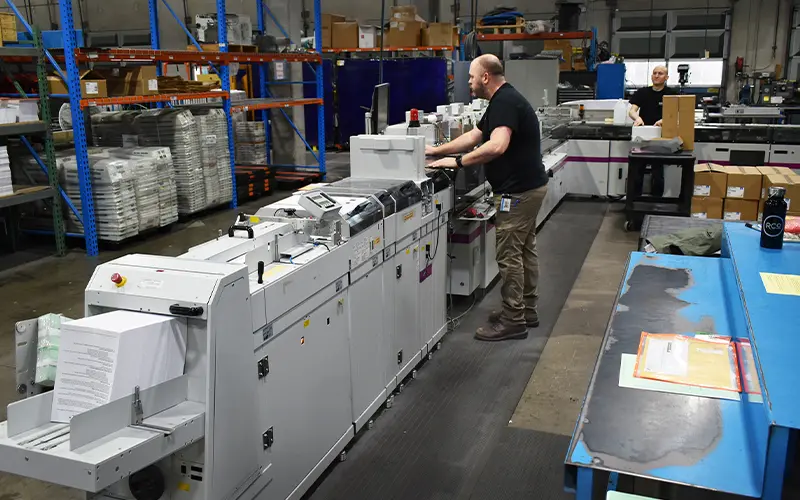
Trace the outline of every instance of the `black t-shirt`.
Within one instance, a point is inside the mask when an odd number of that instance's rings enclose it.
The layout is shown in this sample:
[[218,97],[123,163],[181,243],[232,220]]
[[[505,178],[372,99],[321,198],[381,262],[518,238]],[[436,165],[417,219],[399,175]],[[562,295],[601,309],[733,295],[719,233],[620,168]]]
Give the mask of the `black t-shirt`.
[[542,162],[540,128],[539,122],[531,105],[511,84],[505,83],[494,94],[486,111],[478,126],[482,133],[484,142],[489,141],[492,131],[496,128],[504,126],[509,128],[512,132],[510,143],[505,153],[485,165],[485,174],[494,191],[499,194],[515,194],[538,188],[547,184],[548,178]]
[[657,121],[662,119],[663,95],[677,95],[677,91],[665,86],[661,91],[657,91],[650,87],[640,88],[634,93],[630,100],[630,104],[639,106],[639,115],[645,125],[654,125]]

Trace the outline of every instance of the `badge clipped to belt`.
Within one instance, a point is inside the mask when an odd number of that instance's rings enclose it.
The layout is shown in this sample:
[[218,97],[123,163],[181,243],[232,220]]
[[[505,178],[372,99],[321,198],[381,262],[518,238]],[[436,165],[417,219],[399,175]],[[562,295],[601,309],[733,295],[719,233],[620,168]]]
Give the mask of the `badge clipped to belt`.
[[511,207],[512,203],[512,199],[511,195],[503,194],[500,200],[500,204],[499,211],[506,213],[510,212]]

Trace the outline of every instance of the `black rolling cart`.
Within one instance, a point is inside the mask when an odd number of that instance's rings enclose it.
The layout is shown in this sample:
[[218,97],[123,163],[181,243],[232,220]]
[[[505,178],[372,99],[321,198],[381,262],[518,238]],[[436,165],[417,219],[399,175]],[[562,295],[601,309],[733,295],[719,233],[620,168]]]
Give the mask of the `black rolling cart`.
[[[635,149],[629,154],[628,160],[629,164],[626,194],[626,230],[639,230],[646,215],[656,215],[689,216],[691,211],[691,202],[693,191],[695,157],[693,153],[689,152],[667,153],[669,154],[648,152]],[[676,166],[681,168],[681,189],[678,197],[663,197],[663,176],[666,166]],[[643,191],[645,175],[649,172],[661,182],[654,182],[656,192],[651,195],[645,195]]]

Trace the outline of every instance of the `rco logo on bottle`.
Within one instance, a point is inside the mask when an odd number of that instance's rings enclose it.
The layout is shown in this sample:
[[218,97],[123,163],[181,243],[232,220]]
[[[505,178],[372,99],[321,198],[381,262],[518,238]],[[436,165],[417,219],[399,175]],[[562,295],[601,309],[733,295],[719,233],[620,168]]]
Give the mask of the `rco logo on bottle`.
[[765,234],[771,237],[779,236],[783,228],[783,221],[780,217],[772,215],[766,218],[763,224]]

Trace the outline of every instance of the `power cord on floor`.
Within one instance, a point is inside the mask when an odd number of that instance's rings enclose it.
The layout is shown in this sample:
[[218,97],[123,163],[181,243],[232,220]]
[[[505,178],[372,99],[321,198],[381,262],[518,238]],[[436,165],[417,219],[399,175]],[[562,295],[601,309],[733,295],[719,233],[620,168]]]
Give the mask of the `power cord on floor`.
[[451,332],[455,330],[460,324],[460,320],[465,316],[472,310],[476,303],[476,297],[473,293],[473,299],[471,305],[467,309],[467,310],[462,313],[454,318],[448,318],[447,321],[448,327],[448,331]]

